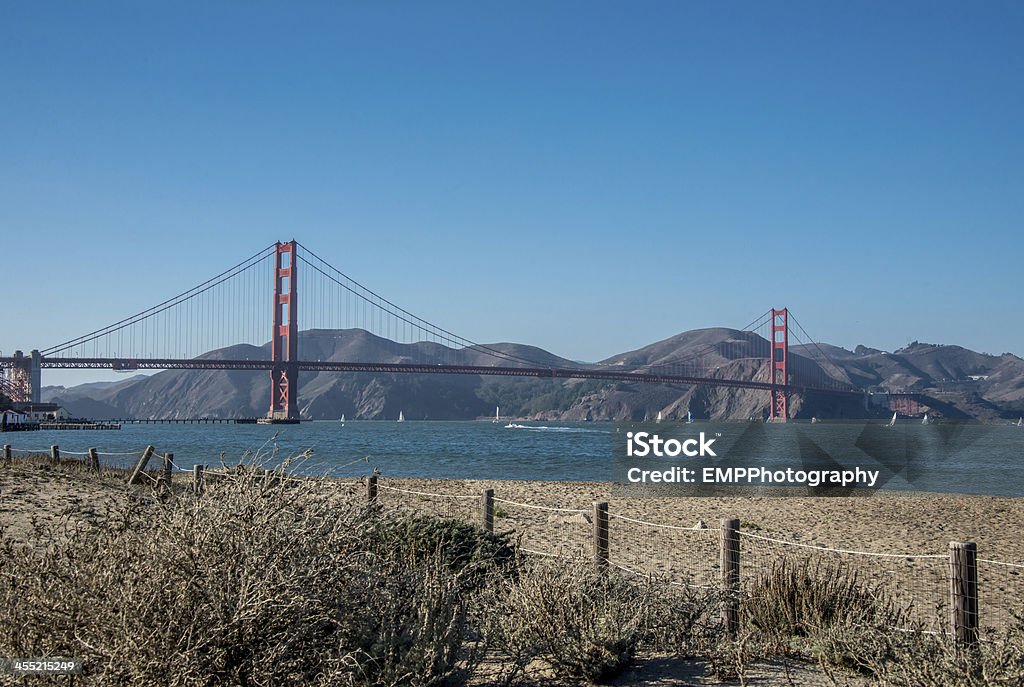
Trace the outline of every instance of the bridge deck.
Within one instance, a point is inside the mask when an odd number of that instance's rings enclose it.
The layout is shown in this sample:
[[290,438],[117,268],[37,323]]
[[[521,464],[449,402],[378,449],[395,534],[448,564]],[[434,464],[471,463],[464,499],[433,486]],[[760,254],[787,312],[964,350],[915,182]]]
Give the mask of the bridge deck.
[[[863,394],[861,390],[818,388],[799,384],[773,385],[768,381],[738,380],[710,377],[698,377],[645,372],[612,370],[605,368],[556,368],[475,366],[435,364],[385,363],[318,361],[297,361],[299,371],[366,372],[411,374],[458,374],[565,379],[593,379],[651,384],[655,383],[712,386],[765,390],[780,389],[789,393],[811,392],[858,395]],[[40,367],[47,369],[109,369],[119,371],[150,370],[272,370],[274,363],[269,360],[223,360],[196,358],[186,359],[153,358],[149,359],[87,358],[68,358],[45,357],[40,362]],[[0,367],[12,367],[15,358],[0,358]]]

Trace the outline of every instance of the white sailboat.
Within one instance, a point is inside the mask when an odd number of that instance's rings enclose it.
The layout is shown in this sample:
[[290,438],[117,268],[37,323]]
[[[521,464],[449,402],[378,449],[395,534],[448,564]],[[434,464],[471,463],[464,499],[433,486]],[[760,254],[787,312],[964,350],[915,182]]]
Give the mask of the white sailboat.
[[663,418],[662,413],[663,412],[659,411],[656,419],[655,422],[658,423],[662,422]]
[[345,414],[343,413],[340,418],[339,421],[342,426],[344,426],[345,420]]
[[495,423],[499,423],[500,421],[500,407],[496,405],[495,416],[495,417],[493,421]]
[[1024,417],[1020,417],[1016,426],[1019,427],[1020,427],[1024,426]]
[[648,422],[649,420],[649,415],[646,411],[644,417],[642,421],[644,422]]
[[405,421],[404,412],[402,411],[401,410],[397,421],[399,422],[403,422]]
[[896,423],[897,416],[897,412],[894,412],[892,417],[890,421],[887,426],[890,427],[894,427]]
[[929,421],[927,412],[926,412],[922,420],[922,425],[928,425]]
[[687,410],[687,418],[686,423],[689,424],[693,422],[692,415],[691,411]]

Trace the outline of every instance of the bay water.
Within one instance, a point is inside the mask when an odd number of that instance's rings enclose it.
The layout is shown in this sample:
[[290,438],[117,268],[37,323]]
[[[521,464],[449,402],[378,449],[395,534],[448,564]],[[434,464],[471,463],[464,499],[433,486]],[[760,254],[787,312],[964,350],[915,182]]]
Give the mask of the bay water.
[[[613,434],[626,430],[612,423],[451,421],[321,421],[290,425],[231,425],[125,424],[120,431],[72,430],[6,433],[1,440],[16,449],[46,451],[55,443],[65,452],[83,452],[93,446],[103,453],[139,453],[146,445],[154,445],[159,453],[172,452],[177,467],[235,465],[254,456],[271,462],[312,450],[312,456],[301,463],[300,472],[346,477],[367,475],[376,469],[382,477],[576,481],[608,481],[613,479]],[[1008,424],[964,427],[955,443],[942,443],[943,425],[924,425],[907,419],[893,430],[927,448],[919,459],[912,480],[896,480],[888,487],[937,492],[1024,496],[1024,429]],[[793,458],[792,439],[795,426],[805,441],[842,446],[840,463],[857,462],[857,428],[839,423],[758,426],[758,458],[764,465],[784,465]],[[742,436],[750,423],[698,422],[691,426],[712,436]],[[104,462],[130,466],[133,456],[103,456]]]

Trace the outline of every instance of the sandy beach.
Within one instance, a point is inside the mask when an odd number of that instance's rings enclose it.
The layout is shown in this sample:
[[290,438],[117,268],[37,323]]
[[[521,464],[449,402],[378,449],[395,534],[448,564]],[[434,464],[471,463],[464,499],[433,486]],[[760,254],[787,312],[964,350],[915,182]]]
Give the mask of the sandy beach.
[[[610,483],[380,479],[379,499],[384,505],[479,522],[480,495],[486,488],[495,490],[495,531],[513,533],[525,549],[543,555],[588,556],[592,550],[592,512],[594,501],[608,502],[611,563],[630,572],[659,575],[675,583],[713,587],[718,584],[719,529],[722,518],[738,518],[741,523],[741,566],[744,585],[782,557],[840,566],[878,584],[911,611],[911,617],[935,629],[944,629],[948,599],[948,554],[950,541],[977,543],[979,563],[979,598],[983,627],[1000,628],[1011,620],[1009,610],[1024,604],[1024,569],[998,563],[1024,565],[1024,543],[1018,535],[1024,526],[1024,499],[938,494],[879,492],[871,497],[832,498],[812,497],[620,497]],[[351,487],[356,498],[365,497],[360,487]]]

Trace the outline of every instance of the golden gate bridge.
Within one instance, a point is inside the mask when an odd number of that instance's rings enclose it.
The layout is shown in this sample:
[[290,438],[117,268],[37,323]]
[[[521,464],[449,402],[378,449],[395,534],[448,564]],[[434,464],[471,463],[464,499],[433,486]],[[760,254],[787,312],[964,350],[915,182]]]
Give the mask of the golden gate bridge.
[[[697,385],[762,390],[768,394],[770,420],[788,420],[790,395],[802,393],[862,395],[820,345],[811,339],[788,308],[772,308],[728,338],[700,345],[677,357],[635,366],[626,361],[601,364],[575,363],[501,344],[479,344],[411,313],[359,283],[295,240],[275,243],[195,287],[115,323],[49,347],[0,358],[0,393],[14,402],[38,402],[43,369],[176,370],[262,370],[270,373],[268,422],[299,422],[298,377],[300,372],[369,372],[399,374],[453,374],[599,380],[653,384]],[[347,360],[304,359],[299,330],[299,312],[306,330],[362,329],[383,339],[388,356],[382,361],[379,351],[353,351]],[[793,338],[801,353],[790,351]]]

